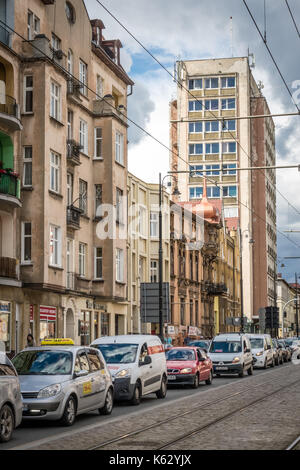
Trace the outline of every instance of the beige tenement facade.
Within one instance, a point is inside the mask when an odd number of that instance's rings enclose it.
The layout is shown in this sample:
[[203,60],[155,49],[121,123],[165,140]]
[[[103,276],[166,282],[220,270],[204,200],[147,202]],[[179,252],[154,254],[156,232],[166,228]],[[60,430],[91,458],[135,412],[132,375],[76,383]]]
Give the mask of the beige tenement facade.
[[[159,332],[159,325],[155,323],[151,323],[146,321],[141,314],[140,308],[141,302],[141,283],[159,282],[159,184],[154,184],[146,183],[130,173],[128,173],[128,284],[128,333],[144,333]],[[162,229],[163,269],[163,281],[170,283],[170,197],[164,188],[162,202]]]
[[[24,343],[27,334],[31,329],[37,342],[45,336],[67,336],[73,338],[76,344],[87,344],[94,338],[101,335],[127,332],[127,299],[126,208],[123,199],[127,189],[127,95],[131,93],[133,84],[120,64],[120,40],[104,40],[102,20],[89,20],[83,0],[62,1],[17,0],[4,2],[6,7],[1,13],[1,20],[12,27],[21,37],[11,30],[0,38],[0,54],[2,105],[5,116],[0,122],[3,153],[2,169],[12,168],[19,174],[19,178],[6,170],[5,177],[12,183],[17,182],[14,195],[1,194],[2,257],[5,274],[8,269],[14,276],[7,285],[6,277],[0,281],[1,319],[9,309],[9,324],[11,339],[8,350],[18,350]],[[9,244],[4,240],[10,229]],[[6,95],[17,101],[11,103]],[[7,217],[10,225],[4,223]]]
[[[203,174],[207,177],[207,196],[221,205],[227,227],[240,230],[243,274],[243,313],[251,320],[258,316],[258,303],[254,300],[259,298],[261,308],[272,302],[272,291],[270,283],[276,266],[276,219],[275,202],[276,181],[272,172],[262,176],[256,171],[237,171],[238,167],[244,168],[265,164],[273,164],[275,160],[274,126],[271,118],[253,123],[248,119],[236,119],[242,116],[268,111],[267,105],[253,77],[249,63],[248,57],[182,61],[177,62],[177,77],[181,84],[177,89],[177,99],[171,103],[171,143],[173,152],[170,161],[171,170],[193,170],[192,176],[187,173],[178,175],[178,188],[182,195],[181,201],[201,200],[203,193]],[[254,270],[255,260],[264,260],[258,273]],[[258,204],[262,191],[267,204]],[[262,127],[263,141],[260,143],[258,132]],[[259,235],[259,240],[252,241]]]

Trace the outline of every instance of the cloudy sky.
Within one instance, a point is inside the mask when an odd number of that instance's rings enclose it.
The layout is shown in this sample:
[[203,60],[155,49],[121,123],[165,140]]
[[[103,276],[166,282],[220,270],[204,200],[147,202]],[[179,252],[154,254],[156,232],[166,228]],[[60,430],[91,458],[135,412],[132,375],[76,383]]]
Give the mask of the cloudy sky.
[[[296,110],[246,9],[242,0],[151,0],[101,0],[104,6],[148,49],[152,52],[169,71],[173,71],[174,61],[180,58],[184,60],[220,57],[230,57],[233,51],[233,56],[246,56],[249,49],[255,56],[256,67],[253,72],[256,80],[264,83],[263,92],[273,113],[292,112]],[[123,66],[135,82],[134,91],[128,102],[128,116],[169,147],[169,101],[176,96],[176,87],[172,79],[143,49],[104,9],[96,0],[85,0],[91,18],[101,18],[106,26],[104,32],[105,38],[119,38],[123,45],[121,56]],[[267,42],[295,99],[300,107],[300,62],[299,58],[300,40],[287,8],[285,0],[266,0],[266,30]],[[129,131],[129,170],[148,182],[158,182],[158,172],[166,174],[168,170],[169,158],[168,151],[131,124]],[[281,231],[300,228],[300,173],[295,169],[277,170],[277,188],[286,198],[285,200],[277,191],[277,228]],[[277,164],[300,163],[300,121],[298,116],[275,118],[276,130]],[[278,233],[278,243],[279,271],[289,280],[293,280],[295,270],[300,274],[300,260],[281,260],[287,256],[300,256],[300,233],[286,234],[296,245]],[[247,0],[248,5],[254,16],[262,32],[264,32],[264,0]],[[300,0],[289,0],[289,4],[299,29],[300,27]],[[230,16],[233,27],[233,43],[231,39]],[[280,268],[282,261],[286,267]]]

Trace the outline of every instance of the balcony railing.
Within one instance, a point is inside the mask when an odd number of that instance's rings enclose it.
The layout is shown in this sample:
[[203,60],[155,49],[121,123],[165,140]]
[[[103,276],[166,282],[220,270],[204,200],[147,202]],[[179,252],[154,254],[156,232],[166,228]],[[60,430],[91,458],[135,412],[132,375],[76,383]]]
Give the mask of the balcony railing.
[[13,97],[0,93],[0,120],[5,123],[5,125],[9,127],[9,129],[13,131],[18,130],[22,130],[22,126],[20,120],[20,108],[16,101]]
[[17,279],[16,260],[17,259],[5,257],[0,257],[0,277],[4,277],[8,278]]
[[67,225],[71,228],[75,229],[79,229],[80,227],[80,216],[82,212],[81,209],[80,209],[72,205],[67,207]]
[[83,147],[73,140],[69,139],[68,141],[67,139],[67,161],[74,165],[80,165],[80,151],[82,148]]
[[219,295],[226,294],[227,292],[227,288],[226,284],[222,283],[216,283],[202,282],[201,285],[201,291],[202,293],[206,293],[208,295]]
[[16,197],[16,198],[20,199],[20,181],[18,177],[15,173],[5,170],[0,169],[0,192],[1,194],[5,194]]

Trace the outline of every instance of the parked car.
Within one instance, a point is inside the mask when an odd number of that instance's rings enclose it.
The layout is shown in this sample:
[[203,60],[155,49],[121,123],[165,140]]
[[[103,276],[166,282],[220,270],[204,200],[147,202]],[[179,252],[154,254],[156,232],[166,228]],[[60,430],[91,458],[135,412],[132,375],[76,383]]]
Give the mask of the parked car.
[[278,339],[277,341],[282,350],[282,353],[284,362],[286,362],[291,361],[291,357],[292,355],[291,350],[287,344],[286,343],[284,339]]
[[19,379],[16,371],[13,365],[4,352],[0,352],[0,442],[6,442],[11,439],[14,429],[19,426],[22,420],[22,400]]
[[270,335],[266,334],[247,334],[250,341],[252,353],[256,360],[254,363],[254,368],[265,368],[265,369],[269,366],[274,367],[275,363]]
[[296,339],[294,339],[290,346],[292,353],[292,359],[300,359],[300,340]]
[[248,375],[253,375],[253,358],[249,338],[244,333],[223,333],[225,334],[220,334],[214,337],[210,345],[208,354],[213,363],[213,372],[218,376],[222,374],[237,374],[242,378],[247,370]]
[[208,352],[210,344],[210,340],[193,340],[189,342],[188,345],[189,346],[197,347],[207,351]]
[[175,347],[168,351],[166,355],[167,363],[168,385],[180,384],[183,385],[190,385],[194,388],[198,388],[200,381],[205,381],[207,385],[211,385],[213,377],[212,362],[205,352],[199,348],[190,346],[185,347]]
[[284,360],[282,346],[279,344],[277,339],[276,338],[272,338],[272,346],[274,361],[275,361],[275,365],[278,365],[283,364]]
[[60,346],[58,340],[47,340],[42,346],[26,348],[13,358],[13,363],[19,375],[23,402],[23,418],[39,419],[60,420],[62,424],[69,426],[73,424],[77,415],[98,409],[100,414],[111,414],[113,407],[113,388],[111,376],[101,352],[89,347],[65,345],[62,339]]
[[119,335],[117,336],[107,336],[94,340],[91,346],[101,351],[107,363],[113,379],[116,400],[125,400],[129,401],[134,405],[139,405],[142,396],[152,393],[156,393],[157,398],[164,399],[167,392],[167,368],[164,347],[159,337],[154,335]]

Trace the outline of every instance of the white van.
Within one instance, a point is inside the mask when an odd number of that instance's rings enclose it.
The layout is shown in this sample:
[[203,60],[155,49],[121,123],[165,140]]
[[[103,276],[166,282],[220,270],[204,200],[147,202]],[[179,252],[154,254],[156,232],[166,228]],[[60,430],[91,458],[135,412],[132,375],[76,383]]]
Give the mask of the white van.
[[129,400],[133,405],[138,405],[142,396],[152,393],[156,393],[157,398],[165,398],[167,391],[167,372],[166,359],[163,346],[159,337],[154,335],[120,335],[116,336],[107,336],[94,340],[91,346],[99,349],[104,357],[112,376],[114,387],[114,398],[117,400]]
[[247,334],[250,341],[251,346],[251,350],[254,358],[254,367],[259,368],[261,367],[266,369],[269,366],[274,367],[275,363],[273,355],[271,336],[268,334]]

